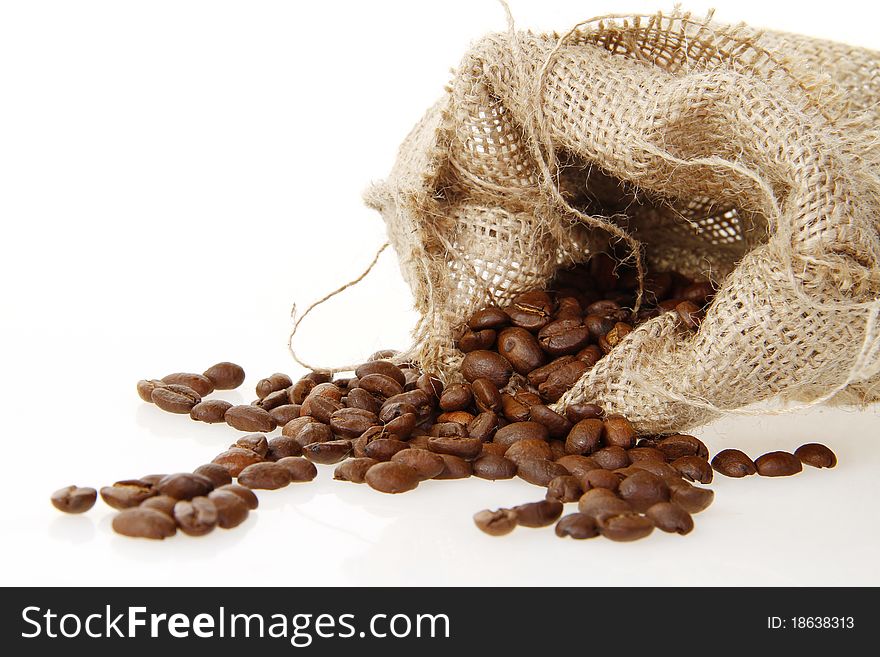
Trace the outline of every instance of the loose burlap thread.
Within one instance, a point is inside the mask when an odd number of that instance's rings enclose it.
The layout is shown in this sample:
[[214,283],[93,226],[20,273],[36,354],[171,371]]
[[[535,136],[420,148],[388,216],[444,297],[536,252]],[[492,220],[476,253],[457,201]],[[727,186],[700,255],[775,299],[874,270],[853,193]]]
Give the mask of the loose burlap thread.
[[585,399],[627,416],[643,433],[683,430],[763,400],[868,402],[880,399],[880,149],[877,132],[880,109],[880,53],[807,37],[722,25],[678,12],[670,15],[602,17],[583,22],[562,36],[515,31],[511,18],[507,32],[485,36],[468,50],[445,93],[404,140],[389,178],[367,190],[366,203],[380,211],[421,317],[410,353],[425,368],[452,377],[462,356],[453,343],[453,331],[476,309],[489,303],[504,305],[520,292],[546,285],[558,268],[579,263],[619,242],[638,268],[669,269],[716,281],[720,287],[697,333],[684,329],[671,313],[643,323],[576,384],[557,406]]

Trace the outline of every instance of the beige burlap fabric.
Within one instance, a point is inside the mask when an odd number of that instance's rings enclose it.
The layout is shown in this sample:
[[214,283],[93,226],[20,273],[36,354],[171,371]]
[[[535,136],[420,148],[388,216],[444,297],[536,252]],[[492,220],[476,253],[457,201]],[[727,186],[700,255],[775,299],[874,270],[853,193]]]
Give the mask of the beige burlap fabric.
[[801,402],[877,400],[880,395],[880,140],[880,53],[806,37],[720,25],[681,14],[606,18],[584,22],[563,36],[514,31],[487,35],[467,52],[445,94],[405,139],[389,177],[366,192],[367,203],[381,212],[422,319],[416,331],[415,354],[425,368],[450,374],[461,358],[452,341],[452,329],[480,305],[508,302],[514,294],[545,284],[557,268],[584,260],[613,241],[623,241],[650,270],[671,268],[717,281],[721,287],[696,335],[683,329],[669,312],[640,326],[580,381],[559,404],[585,399],[630,417],[643,432],[682,430],[771,397]]

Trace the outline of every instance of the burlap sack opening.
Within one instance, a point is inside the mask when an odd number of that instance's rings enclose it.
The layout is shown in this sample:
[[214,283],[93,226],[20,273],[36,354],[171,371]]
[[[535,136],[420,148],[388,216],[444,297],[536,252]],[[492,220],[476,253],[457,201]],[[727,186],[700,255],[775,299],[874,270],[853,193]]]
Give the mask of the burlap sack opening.
[[866,402],[880,398],[880,241],[877,127],[880,108],[880,53],[805,37],[720,25],[683,14],[587,20],[562,37],[513,31],[489,35],[471,46],[444,95],[406,138],[389,178],[366,192],[367,203],[380,211],[421,315],[413,354],[425,368],[451,375],[461,358],[452,341],[453,329],[482,304],[508,302],[515,294],[546,284],[558,268],[581,262],[613,242],[636,238],[648,269],[675,269],[719,282],[720,288],[698,333],[689,333],[670,312],[639,327],[560,401],[589,400],[628,417],[645,433],[682,430],[765,399]]

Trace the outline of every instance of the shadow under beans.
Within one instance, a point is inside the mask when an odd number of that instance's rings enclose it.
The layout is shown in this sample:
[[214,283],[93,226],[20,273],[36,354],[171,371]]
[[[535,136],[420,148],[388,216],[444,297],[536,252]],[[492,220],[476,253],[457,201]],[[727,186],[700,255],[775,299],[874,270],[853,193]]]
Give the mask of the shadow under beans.
[[94,520],[86,515],[61,515],[53,519],[49,525],[49,534],[52,539],[59,540],[74,544],[86,543],[94,539],[96,532]]
[[219,449],[233,442],[243,434],[223,423],[209,424],[192,420],[188,415],[167,413],[151,404],[143,404],[136,410],[136,421],[138,426],[145,429],[154,436],[165,439],[178,440],[183,439],[192,440],[201,445]]

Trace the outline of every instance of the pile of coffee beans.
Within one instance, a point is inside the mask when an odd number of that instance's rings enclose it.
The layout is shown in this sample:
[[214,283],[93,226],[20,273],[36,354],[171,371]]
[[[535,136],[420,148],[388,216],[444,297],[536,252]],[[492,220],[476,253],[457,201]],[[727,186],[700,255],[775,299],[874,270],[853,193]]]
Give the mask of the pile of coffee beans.
[[[295,381],[279,372],[258,381],[255,401],[243,406],[206,398],[216,390],[234,389],[244,383],[245,371],[235,363],[221,362],[199,374],[182,372],[137,382],[138,395],[161,409],[207,423],[224,423],[243,434],[227,448],[194,471],[121,480],[100,490],[101,500],[121,512],[112,520],[116,533],[161,540],[180,531],[194,537],[240,525],[259,504],[253,490],[273,490],[315,479],[318,466],[334,465],[334,478],[393,494],[411,491],[426,481],[475,477],[490,480],[518,478],[545,489],[542,500],[474,515],[475,525],[492,536],[508,535],[517,526],[536,528],[554,525],[557,536],[583,539],[601,536],[620,542],[646,538],[655,529],[684,535],[693,530],[693,516],[713,502],[713,471],[729,477],[793,475],[803,466],[834,467],[836,458],[829,448],[812,442],[792,452],[770,452],[753,461],[740,450],[725,449],[711,459],[705,444],[691,434],[639,435],[628,420],[591,403],[574,403],[563,409],[553,406],[574,383],[641,323],[663,312],[675,312],[684,330],[695,330],[714,291],[712,285],[667,271],[647,278],[645,305],[633,314],[637,285],[634,273],[601,254],[580,267],[560,272],[550,289],[522,293],[507,307],[488,307],[475,312],[453,337],[463,356],[457,373],[447,383],[409,363],[393,364],[394,352],[377,352],[346,378],[314,371]],[[69,486],[54,493],[51,502],[62,511],[79,514],[95,505],[96,489]],[[565,504],[577,504],[577,512],[562,516]]]

